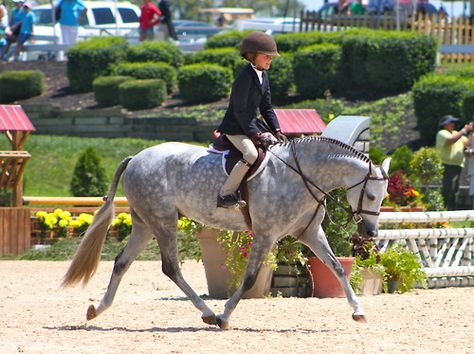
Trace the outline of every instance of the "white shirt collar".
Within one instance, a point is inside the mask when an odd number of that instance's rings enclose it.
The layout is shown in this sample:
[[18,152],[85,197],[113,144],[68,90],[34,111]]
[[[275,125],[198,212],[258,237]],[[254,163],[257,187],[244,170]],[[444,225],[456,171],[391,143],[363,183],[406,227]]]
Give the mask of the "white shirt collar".
[[252,67],[257,74],[257,75],[259,79],[260,84],[262,85],[263,81],[263,71],[259,70],[252,64],[251,65]]

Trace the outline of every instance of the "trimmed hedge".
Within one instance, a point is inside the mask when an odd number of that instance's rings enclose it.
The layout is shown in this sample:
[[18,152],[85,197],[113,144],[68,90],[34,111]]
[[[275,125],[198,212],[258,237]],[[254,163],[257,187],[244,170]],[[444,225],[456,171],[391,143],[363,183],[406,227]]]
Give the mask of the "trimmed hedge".
[[124,38],[118,37],[92,37],[94,38],[79,42],[70,49],[67,54],[68,58],[67,65],[67,75],[71,88],[76,91],[83,92],[92,90],[92,82],[97,77],[110,74],[110,70],[109,65],[124,61],[128,44]]
[[146,79],[162,79],[166,83],[167,87],[167,92],[170,93],[176,88],[177,84],[177,70],[169,64],[162,62],[146,62],[144,63],[121,63],[115,66],[113,71],[116,75],[129,76],[139,79],[145,80]]
[[239,52],[236,48],[227,47],[225,48],[217,48],[207,49],[200,51],[195,52],[187,58],[187,63],[192,64],[205,62],[218,65],[229,68],[235,73],[240,66],[241,62],[244,61]]
[[450,114],[456,116],[462,116],[463,107],[463,102],[466,96],[466,93],[473,90],[473,84],[466,80],[463,80],[458,77],[445,75],[433,74],[424,77],[413,86],[413,95],[415,114],[417,118],[417,123],[423,145],[433,145],[435,141],[435,137],[438,130],[438,123],[440,118],[445,115]]
[[292,88],[294,79],[293,78],[292,56],[288,54],[283,54],[278,57],[274,57],[269,71],[268,72],[271,88],[272,101],[283,101],[288,98],[288,91]]
[[35,70],[27,70],[23,71],[6,71],[0,74],[0,103],[8,103],[16,100],[25,99],[40,95],[44,92],[44,75],[41,71]]
[[232,84],[232,74],[230,69],[214,64],[193,64],[191,65],[184,66],[178,70],[178,82],[180,95],[185,101],[198,103],[203,102],[208,102],[217,100],[228,95]]
[[252,30],[239,31],[237,30],[230,30],[228,31],[222,32],[214,35],[207,39],[205,45],[205,49],[229,47],[239,48],[240,43],[243,39],[248,33],[252,32]]
[[158,106],[165,100],[167,95],[166,90],[166,85],[164,81],[160,79],[152,79],[148,80],[132,80],[122,83],[119,87],[119,103],[125,108],[131,110],[136,110],[150,108]]
[[368,69],[368,80],[375,90],[381,90],[387,93],[397,93],[409,90],[416,81],[423,75],[433,71],[435,67],[437,48],[436,40],[432,37],[412,32],[405,32],[384,32],[379,36],[375,36],[371,38],[368,46],[366,66]]
[[127,60],[130,62],[164,62],[169,64],[176,68],[181,67],[184,63],[184,55],[180,48],[172,43],[164,41],[145,41],[129,48],[127,54]]
[[119,104],[119,86],[124,82],[135,79],[133,77],[127,76],[100,76],[93,81],[93,88],[95,99],[98,104],[103,107],[108,107],[113,106]]
[[293,55],[293,61],[294,79],[298,93],[304,98],[311,98],[324,97],[325,92],[329,90],[333,93],[338,90],[340,83],[342,71],[342,48],[334,44],[316,44],[302,49]]
[[327,41],[327,34],[322,33],[318,31],[314,31],[310,32],[296,32],[280,34],[275,34],[274,38],[277,44],[278,52],[294,52],[303,47],[315,44],[319,44],[323,43]]

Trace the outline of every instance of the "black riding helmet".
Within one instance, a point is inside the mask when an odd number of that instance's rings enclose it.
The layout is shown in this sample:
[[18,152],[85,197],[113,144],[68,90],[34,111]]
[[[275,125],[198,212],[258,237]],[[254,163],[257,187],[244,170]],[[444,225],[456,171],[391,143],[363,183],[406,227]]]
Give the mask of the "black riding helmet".
[[246,54],[251,53],[255,54],[258,53],[274,56],[279,56],[276,43],[274,39],[269,35],[268,35],[263,32],[259,32],[255,31],[248,34],[242,41],[240,47],[240,53],[242,57],[246,58]]

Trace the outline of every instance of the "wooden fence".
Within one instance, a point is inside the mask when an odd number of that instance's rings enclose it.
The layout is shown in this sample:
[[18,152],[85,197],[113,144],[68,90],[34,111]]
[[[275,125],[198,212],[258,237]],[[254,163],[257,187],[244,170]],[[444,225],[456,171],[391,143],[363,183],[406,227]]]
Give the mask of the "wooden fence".
[[[385,229],[381,226],[376,241],[382,252],[394,243],[399,243],[418,254],[428,278],[428,287],[465,286],[474,286],[474,228],[429,228],[407,229]],[[385,224],[414,223],[419,224],[460,221],[474,221],[474,210],[466,210],[462,211],[426,212],[389,212],[381,213],[379,221],[381,225]]]
[[437,39],[439,52],[441,61],[454,62],[474,62],[474,46],[473,25],[468,17],[450,18],[432,15],[406,16],[403,15],[399,17],[398,22],[395,15],[355,15],[351,16],[345,15],[334,15],[325,19],[319,18],[316,11],[303,11],[301,14],[300,31],[309,31],[318,30],[322,32],[340,31],[356,27],[363,27],[388,30],[398,30],[415,31],[427,34],[433,36]]

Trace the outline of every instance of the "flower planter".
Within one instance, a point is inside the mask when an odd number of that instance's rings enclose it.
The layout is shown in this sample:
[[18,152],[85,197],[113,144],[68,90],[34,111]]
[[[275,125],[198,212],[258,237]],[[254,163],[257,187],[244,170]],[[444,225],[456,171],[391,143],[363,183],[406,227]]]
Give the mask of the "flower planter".
[[299,275],[295,266],[284,264],[279,264],[277,269],[273,273],[271,292],[273,296],[292,297],[308,297],[307,275]]
[[[312,283],[313,288],[312,295],[319,298],[332,297],[346,297],[344,291],[337,278],[329,269],[325,264],[316,257],[309,257],[308,261],[308,265],[310,277],[310,283]],[[339,261],[344,269],[347,277],[349,280],[352,269],[352,265],[355,260],[355,257],[336,257]]]
[[370,296],[377,295],[381,293],[383,284],[383,280],[382,276],[378,273],[370,269],[362,268],[360,271],[362,282],[360,288],[362,295],[366,296]]
[[[204,266],[208,287],[209,297],[217,299],[225,299],[229,297],[228,284],[230,275],[225,265],[226,257],[226,252],[217,241],[218,230],[210,229],[205,228],[197,234],[200,245],[201,252],[201,256]],[[254,286],[246,292],[244,294],[243,298],[264,298],[270,291],[272,276],[272,271],[270,267],[266,266],[262,266]]]

